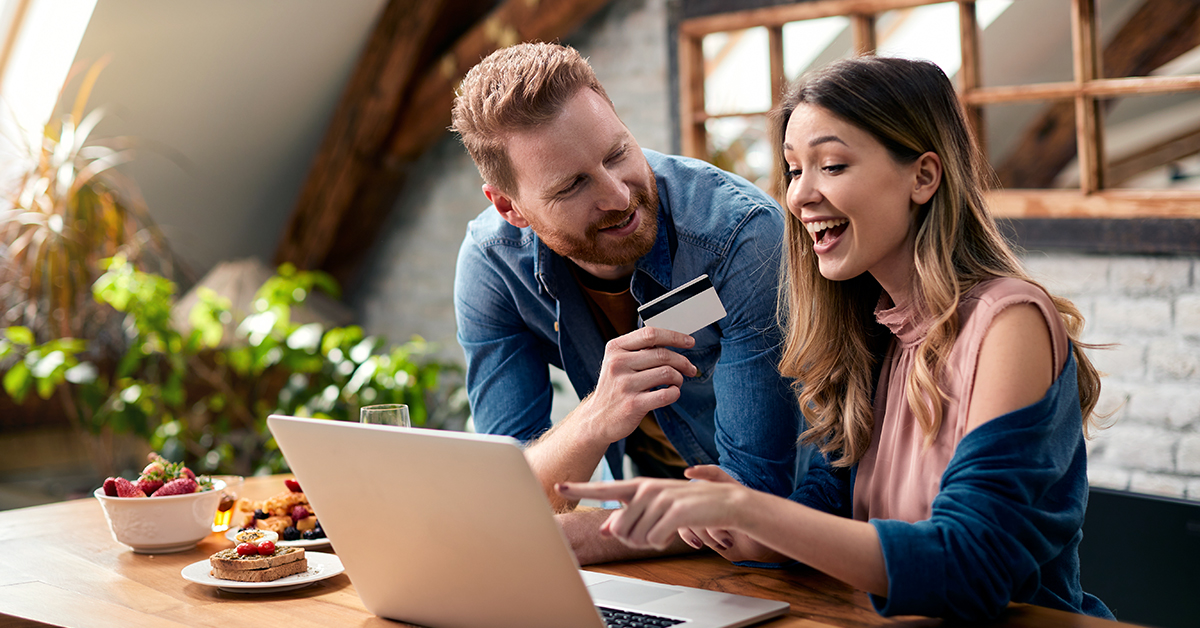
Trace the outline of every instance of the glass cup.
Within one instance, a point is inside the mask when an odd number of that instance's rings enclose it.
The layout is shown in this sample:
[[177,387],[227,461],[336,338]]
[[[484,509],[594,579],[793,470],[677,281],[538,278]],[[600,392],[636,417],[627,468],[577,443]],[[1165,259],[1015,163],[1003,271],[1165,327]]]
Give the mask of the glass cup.
[[216,532],[223,532],[230,527],[231,519],[245,479],[241,476],[223,475],[210,477],[215,480],[219,479],[224,481],[227,486],[221,491],[222,495],[215,515],[212,530]]
[[360,409],[360,423],[375,424],[403,427],[411,427],[407,404],[382,404],[365,406]]

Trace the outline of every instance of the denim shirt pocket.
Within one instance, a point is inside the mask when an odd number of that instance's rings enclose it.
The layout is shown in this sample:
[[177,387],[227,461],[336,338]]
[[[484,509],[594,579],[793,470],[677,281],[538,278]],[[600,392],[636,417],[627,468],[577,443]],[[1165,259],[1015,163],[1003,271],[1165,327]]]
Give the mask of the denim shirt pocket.
[[698,372],[695,377],[686,378],[686,382],[710,382],[721,354],[720,335],[712,325],[697,331],[693,335],[697,343],[690,349],[676,350],[697,368]]

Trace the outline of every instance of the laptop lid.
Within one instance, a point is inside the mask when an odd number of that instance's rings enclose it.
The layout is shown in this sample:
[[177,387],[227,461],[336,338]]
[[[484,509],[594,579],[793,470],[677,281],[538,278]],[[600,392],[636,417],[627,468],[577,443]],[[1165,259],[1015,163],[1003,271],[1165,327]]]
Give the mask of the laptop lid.
[[380,616],[430,626],[603,627],[590,593],[621,592],[611,600],[595,594],[598,602],[650,613],[660,604],[676,617],[695,611],[689,626],[738,626],[787,612],[787,603],[581,572],[544,494],[515,440],[506,437],[289,417],[271,415],[267,424],[313,507],[367,610]]

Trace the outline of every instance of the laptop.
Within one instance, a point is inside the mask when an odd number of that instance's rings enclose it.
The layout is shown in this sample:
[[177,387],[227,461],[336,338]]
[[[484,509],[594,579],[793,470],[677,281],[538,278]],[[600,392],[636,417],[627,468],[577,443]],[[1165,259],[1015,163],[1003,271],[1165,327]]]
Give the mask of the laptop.
[[308,498],[366,608],[377,616],[433,627],[605,627],[599,607],[664,618],[654,625],[693,628],[728,628],[750,625],[788,612],[788,603],[700,589],[667,585],[580,570],[546,498],[515,440],[506,437],[271,415],[267,425]]

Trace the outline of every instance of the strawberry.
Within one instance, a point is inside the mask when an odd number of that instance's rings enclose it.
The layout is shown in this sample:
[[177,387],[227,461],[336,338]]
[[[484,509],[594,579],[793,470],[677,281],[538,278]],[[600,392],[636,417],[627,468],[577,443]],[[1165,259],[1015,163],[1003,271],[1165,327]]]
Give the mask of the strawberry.
[[181,469],[182,476],[195,480],[196,476],[192,470],[185,466],[184,465]]
[[109,477],[103,482],[103,487],[105,495],[112,497],[117,497],[118,495],[116,487],[115,478]]
[[135,484],[147,495],[151,495],[161,487],[164,485],[164,481],[160,479],[141,478]]
[[185,494],[190,494],[196,492],[198,485],[194,479],[185,477],[169,481],[153,493],[152,497],[158,497]]
[[293,478],[289,478],[284,480],[285,485],[289,491],[298,493],[303,491],[302,490],[298,481]]
[[155,460],[146,465],[142,471],[140,476],[161,476],[164,472],[164,466],[162,462],[158,460]]
[[132,482],[124,478],[116,477],[114,482],[118,497],[127,498],[131,498],[146,497],[146,494]]

